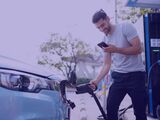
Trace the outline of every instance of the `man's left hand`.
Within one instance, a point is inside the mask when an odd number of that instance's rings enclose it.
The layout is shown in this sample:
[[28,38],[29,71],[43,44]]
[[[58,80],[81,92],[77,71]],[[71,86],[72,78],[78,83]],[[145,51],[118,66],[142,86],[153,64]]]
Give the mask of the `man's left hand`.
[[104,52],[115,53],[117,53],[118,49],[116,46],[109,44],[109,46],[107,47],[103,47]]

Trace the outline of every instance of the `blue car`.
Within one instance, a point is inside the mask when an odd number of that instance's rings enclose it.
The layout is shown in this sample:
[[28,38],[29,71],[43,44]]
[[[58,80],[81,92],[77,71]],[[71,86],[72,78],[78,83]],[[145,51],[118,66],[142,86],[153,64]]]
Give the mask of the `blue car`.
[[2,56],[0,56],[0,120],[69,120],[70,118],[70,108],[66,101],[65,102],[64,96],[64,94],[62,98],[60,86],[60,81],[63,80],[61,77],[51,72],[45,71],[35,67],[29,65],[19,61]]

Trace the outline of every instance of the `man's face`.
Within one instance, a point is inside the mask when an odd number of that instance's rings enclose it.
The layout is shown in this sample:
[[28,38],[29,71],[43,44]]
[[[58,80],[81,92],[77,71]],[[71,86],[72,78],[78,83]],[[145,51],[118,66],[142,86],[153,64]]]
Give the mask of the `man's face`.
[[102,32],[107,35],[109,34],[111,30],[111,26],[109,18],[105,18],[107,19],[101,19],[96,23],[95,24],[98,29]]

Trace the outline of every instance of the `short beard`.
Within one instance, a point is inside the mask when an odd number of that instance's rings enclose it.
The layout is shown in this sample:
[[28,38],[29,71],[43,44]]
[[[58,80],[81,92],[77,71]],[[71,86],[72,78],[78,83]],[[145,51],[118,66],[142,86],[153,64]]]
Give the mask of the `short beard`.
[[109,26],[107,30],[107,33],[104,34],[107,36],[109,36],[107,35],[111,33],[111,26]]

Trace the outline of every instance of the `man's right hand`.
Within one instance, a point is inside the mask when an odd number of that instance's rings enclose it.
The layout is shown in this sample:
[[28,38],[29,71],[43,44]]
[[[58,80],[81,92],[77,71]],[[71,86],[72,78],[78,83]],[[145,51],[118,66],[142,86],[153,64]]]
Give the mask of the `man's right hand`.
[[98,81],[96,80],[91,80],[90,83],[90,87],[94,90],[96,90],[98,85]]

